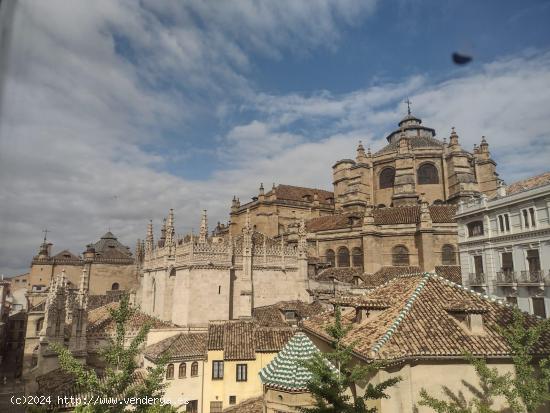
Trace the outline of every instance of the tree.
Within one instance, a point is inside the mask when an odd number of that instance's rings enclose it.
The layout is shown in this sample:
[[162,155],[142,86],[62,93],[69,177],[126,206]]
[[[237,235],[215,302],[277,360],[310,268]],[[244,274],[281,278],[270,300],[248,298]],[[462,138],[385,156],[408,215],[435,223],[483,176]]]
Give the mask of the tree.
[[504,338],[509,346],[515,373],[499,374],[497,369],[488,367],[486,361],[482,358],[478,358],[466,353],[466,357],[474,367],[481,384],[482,392],[468,385],[475,397],[467,403],[464,397],[454,395],[448,388],[444,388],[445,393],[450,397],[451,401],[441,400],[433,397],[423,388],[420,393],[421,400],[418,404],[430,407],[439,413],[489,413],[497,411],[491,409],[493,398],[499,396],[504,397],[509,408],[518,413],[533,413],[546,402],[550,401],[550,356],[534,359],[538,344],[544,335],[547,340],[550,335],[550,320],[542,320],[530,325],[525,314],[518,309],[514,307],[511,323],[506,327],[497,327],[498,331]]
[[[101,352],[107,366],[104,373],[101,377],[93,370],[88,368],[76,359],[67,348],[57,344],[50,346],[58,355],[60,367],[65,371],[73,375],[82,392],[89,394],[96,398],[101,399],[102,403],[81,405],[77,407],[75,411],[88,413],[121,412],[131,407],[134,412],[160,413],[176,411],[169,405],[163,405],[160,401],[164,394],[164,387],[163,380],[165,372],[166,360],[162,360],[153,368],[148,368],[148,373],[141,379],[137,373],[138,367],[136,359],[150,329],[150,325],[146,324],[141,327],[136,336],[127,343],[126,324],[136,310],[129,303],[128,295],[121,298],[119,307],[109,309],[110,314],[116,323],[116,335]],[[129,402],[129,398],[139,398],[143,401],[145,397],[156,398],[156,402],[149,404],[138,402]],[[126,399],[124,403],[114,402]]]
[[376,385],[369,383],[363,395],[358,395],[357,382],[367,380],[383,366],[379,363],[374,363],[367,365],[361,365],[352,362],[354,348],[356,343],[348,345],[344,344],[344,340],[351,327],[343,325],[340,307],[336,306],[334,323],[325,329],[332,339],[331,345],[333,351],[325,354],[319,353],[304,364],[312,374],[312,378],[308,384],[308,389],[315,401],[315,407],[299,409],[305,413],[377,413],[377,408],[368,408],[365,403],[369,400],[375,400],[389,397],[384,391],[399,382],[402,378],[396,377],[388,379]]

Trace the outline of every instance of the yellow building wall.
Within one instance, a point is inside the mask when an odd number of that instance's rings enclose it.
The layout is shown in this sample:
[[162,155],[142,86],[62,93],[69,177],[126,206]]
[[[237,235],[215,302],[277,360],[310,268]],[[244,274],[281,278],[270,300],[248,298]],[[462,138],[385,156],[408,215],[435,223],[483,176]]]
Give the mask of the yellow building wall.
[[[263,392],[262,384],[259,375],[260,370],[273,360],[277,353],[256,353],[256,360],[224,360],[224,375],[223,380],[212,380],[212,361],[217,360],[223,360],[223,351],[209,351],[204,373],[204,378],[203,413],[210,413],[210,401],[219,401],[223,402],[223,408],[229,407],[229,396],[236,396],[236,404],[250,398],[261,396]],[[247,364],[247,382],[236,382],[236,374],[237,364]]]

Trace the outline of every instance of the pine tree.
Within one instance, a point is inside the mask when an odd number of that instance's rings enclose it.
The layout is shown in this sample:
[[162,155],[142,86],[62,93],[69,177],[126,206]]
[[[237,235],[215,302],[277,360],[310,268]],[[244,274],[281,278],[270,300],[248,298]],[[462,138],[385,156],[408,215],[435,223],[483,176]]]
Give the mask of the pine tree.
[[400,381],[399,377],[390,378],[376,385],[369,383],[363,395],[359,395],[356,382],[361,381],[366,381],[383,366],[378,363],[363,365],[353,362],[353,351],[356,343],[349,345],[344,344],[344,340],[351,327],[343,325],[340,307],[336,306],[334,323],[326,328],[327,333],[331,336],[333,351],[325,354],[319,353],[304,364],[312,374],[312,378],[308,384],[308,389],[315,401],[315,407],[299,409],[304,413],[377,413],[377,408],[368,408],[366,404],[367,400],[375,400],[389,397],[384,391]]
[[503,396],[509,408],[516,413],[533,413],[546,402],[550,401],[550,356],[535,360],[533,355],[542,336],[546,335],[546,340],[550,334],[550,320],[542,320],[530,326],[524,313],[518,309],[514,307],[511,323],[506,327],[497,327],[499,332],[505,339],[510,349],[515,373],[500,374],[497,369],[488,367],[486,361],[482,358],[478,358],[466,353],[466,357],[474,367],[480,381],[482,391],[470,388],[475,396],[467,403],[464,397],[457,397],[448,389],[444,389],[451,401],[441,400],[429,395],[425,388],[420,391],[421,400],[418,404],[430,407],[438,413],[492,413],[497,411],[491,409],[494,397]]
[[[164,394],[164,387],[163,380],[165,372],[166,360],[162,360],[153,368],[149,368],[143,379],[139,379],[137,374],[138,366],[136,360],[138,355],[150,329],[150,325],[146,324],[141,327],[136,336],[127,343],[128,337],[126,330],[126,324],[136,310],[129,303],[128,296],[123,296],[118,307],[109,309],[110,314],[116,323],[116,335],[105,348],[101,350],[101,355],[105,361],[107,366],[104,373],[101,377],[93,370],[87,367],[77,360],[68,349],[57,344],[51,347],[58,355],[60,367],[65,371],[73,375],[82,392],[104,400],[122,399],[151,397],[160,400]],[[91,404],[78,406],[74,411],[88,413],[121,412],[130,408],[135,412],[152,413],[166,413],[176,411],[170,405],[162,405],[159,401],[152,404],[137,403],[133,404],[104,402],[100,404]]]

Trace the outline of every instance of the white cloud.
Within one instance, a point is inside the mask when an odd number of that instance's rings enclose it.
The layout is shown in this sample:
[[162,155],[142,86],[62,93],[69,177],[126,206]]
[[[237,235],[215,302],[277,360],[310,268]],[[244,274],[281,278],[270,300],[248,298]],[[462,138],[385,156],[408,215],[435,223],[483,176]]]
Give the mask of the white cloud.
[[[326,2],[238,2],[235,10],[225,2],[92,2],[23,2],[17,11],[16,32],[0,128],[0,270],[7,274],[25,269],[40,242],[42,228],[49,227],[57,251],[67,247],[78,253],[110,227],[128,245],[144,233],[147,220],[153,217],[157,228],[170,207],[175,207],[178,232],[197,228],[201,209],[208,208],[211,221],[225,220],[233,193],[243,199],[255,193],[261,181],[269,189],[271,182],[330,188],[332,163],[343,157],[353,157],[358,139],[376,150],[384,144],[384,137],[403,115],[403,97],[412,97],[414,111],[443,136],[455,125],[467,150],[485,134],[505,179],[510,180],[547,169],[541,153],[548,153],[547,110],[550,104],[550,55],[508,58],[436,84],[421,74],[393,84],[382,83],[341,96],[323,90],[308,96],[294,93],[277,97],[257,89],[246,77],[254,70],[254,53],[277,59],[288,53],[306,53],[318,47],[337,47],[341,24],[355,24],[371,12],[374,2]],[[162,146],[161,128],[187,127],[195,117],[206,115],[225,119],[226,129],[212,150],[218,160],[209,179],[189,180],[164,172],[168,162],[184,162],[192,155],[175,153]],[[237,107],[248,115],[246,120],[236,124],[232,117]],[[153,153],[143,150],[144,145],[160,149]],[[125,47],[125,59],[118,52]]]

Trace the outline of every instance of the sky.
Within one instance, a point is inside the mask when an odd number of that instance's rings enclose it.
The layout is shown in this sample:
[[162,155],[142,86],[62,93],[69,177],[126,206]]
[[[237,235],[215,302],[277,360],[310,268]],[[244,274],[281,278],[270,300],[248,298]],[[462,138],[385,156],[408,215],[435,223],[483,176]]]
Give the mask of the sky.
[[[550,132],[550,3],[546,1],[513,1],[375,0],[181,1],[159,0],[57,1],[19,1],[11,14],[0,9],[0,272],[8,276],[27,271],[47,229],[55,253],[67,248],[77,255],[109,229],[133,249],[137,238],[144,238],[148,220],[152,218],[157,237],[163,217],[174,207],[177,233],[184,234],[198,228],[202,208],[207,210],[211,230],[219,220],[226,223],[233,195],[245,202],[257,194],[260,184],[282,183],[331,189],[331,166],[339,159],[353,157],[359,140],[376,151],[406,112],[405,98],[412,100],[412,111],[443,140],[455,126],[462,145],[468,151],[486,135],[500,175],[508,183],[549,170]],[[473,56],[472,64],[457,67],[450,59],[455,50]]]

